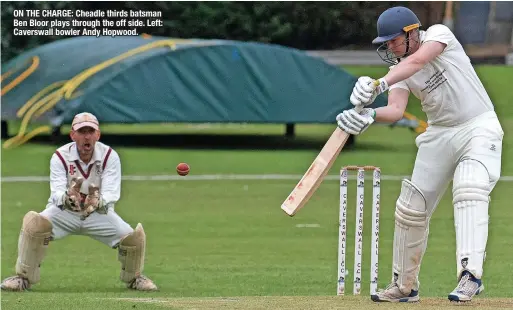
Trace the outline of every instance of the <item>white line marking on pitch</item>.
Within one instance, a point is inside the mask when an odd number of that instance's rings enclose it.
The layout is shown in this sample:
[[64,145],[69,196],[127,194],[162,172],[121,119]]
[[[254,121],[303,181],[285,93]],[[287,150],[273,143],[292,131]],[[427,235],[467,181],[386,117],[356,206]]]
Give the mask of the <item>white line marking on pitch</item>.
[[320,224],[296,224],[296,227],[299,228],[319,228],[320,226]]
[[125,298],[98,298],[101,299],[108,299],[113,300],[128,301],[132,302],[151,303],[165,303],[169,301],[167,299],[157,298],[143,298],[145,297],[138,298],[136,297],[132,298],[129,297]]
[[[177,175],[127,175],[122,177],[122,180],[127,181],[215,181],[238,180],[294,180],[298,181],[303,175],[271,174],[254,175],[242,174],[217,174],[213,175],[189,175],[184,177]],[[42,176],[7,176],[1,178],[1,182],[5,183],[26,182],[48,182],[50,177]],[[381,175],[381,180],[394,181],[400,181],[405,178],[409,178],[409,176],[393,175]],[[499,181],[509,182],[513,181],[513,176],[502,176]],[[324,180],[339,180],[339,175],[327,175]],[[349,176],[349,179],[355,179],[355,176]],[[372,176],[366,176],[366,179],[372,179]]]

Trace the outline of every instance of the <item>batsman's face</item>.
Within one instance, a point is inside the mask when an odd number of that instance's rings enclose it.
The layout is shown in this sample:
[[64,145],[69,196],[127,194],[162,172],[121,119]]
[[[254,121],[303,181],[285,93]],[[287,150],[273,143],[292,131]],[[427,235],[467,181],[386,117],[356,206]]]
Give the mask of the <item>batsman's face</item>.
[[405,35],[401,35],[389,41],[387,41],[387,43],[388,49],[393,52],[395,56],[399,57],[403,56],[406,52],[406,39]]
[[408,55],[412,54],[418,50],[420,46],[420,40],[418,31],[413,31],[409,33],[409,39],[406,38],[406,35],[401,35],[391,40],[387,41],[387,47],[395,56],[400,57],[406,56],[407,50],[407,46],[409,46],[408,51]]
[[86,155],[90,155],[93,153],[96,142],[100,139],[100,131],[90,127],[83,127],[75,131],[71,131],[71,139],[76,143],[79,154]]

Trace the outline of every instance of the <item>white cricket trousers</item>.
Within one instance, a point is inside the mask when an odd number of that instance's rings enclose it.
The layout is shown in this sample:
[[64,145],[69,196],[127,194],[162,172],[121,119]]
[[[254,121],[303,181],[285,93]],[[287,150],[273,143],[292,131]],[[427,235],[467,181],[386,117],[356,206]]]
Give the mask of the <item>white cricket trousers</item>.
[[490,192],[494,188],[500,177],[501,168],[502,141],[504,133],[495,112],[491,111],[483,114],[456,127],[429,126],[426,131],[416,138],[416,143],[418,151],[412,175],[411,182],[417,186],[425,196],[428,219],[430,218],[454,176],[455,170],[459,162],[465,159],[472,159],[481,162],[489,172]]
[[53,225],[52,236],[53,240],[61,239],[69,235],[83,235],[88,236],[103,243],[112,248],[116,247],[122,239],[133,231],[129,224],[124,221],[114,210],[114,208],[109,208],[108,214],[102,214],[95,212],[84,220],[80,220],[80,214],[66,209],[62,210],[53,204],[49,204],[45,210],[39,213],[43,216],[49,219]]

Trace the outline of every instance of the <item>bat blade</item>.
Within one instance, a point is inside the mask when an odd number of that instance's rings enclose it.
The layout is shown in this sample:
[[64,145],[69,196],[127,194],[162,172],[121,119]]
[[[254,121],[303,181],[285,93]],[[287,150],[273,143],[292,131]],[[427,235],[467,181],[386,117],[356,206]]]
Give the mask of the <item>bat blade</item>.
[[285,213],[292,217],[307,203],[310,198],[320,185],[346,143],[349,136],[348,134],[337,127],[324,146],[307,171],[284,202],[282,203],[281,208]]

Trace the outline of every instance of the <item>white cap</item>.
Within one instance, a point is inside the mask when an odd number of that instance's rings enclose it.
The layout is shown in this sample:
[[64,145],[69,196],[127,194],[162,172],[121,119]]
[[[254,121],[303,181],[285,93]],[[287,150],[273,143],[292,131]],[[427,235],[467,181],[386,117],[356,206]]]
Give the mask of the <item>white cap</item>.
[[72,130],[76,131],[77,130],[84,127],[91,127],[96,130],[99,130],[99,123],[96,117],[92,114],[87,112],[83,112],[76,115],[73,120],[72,125]]

